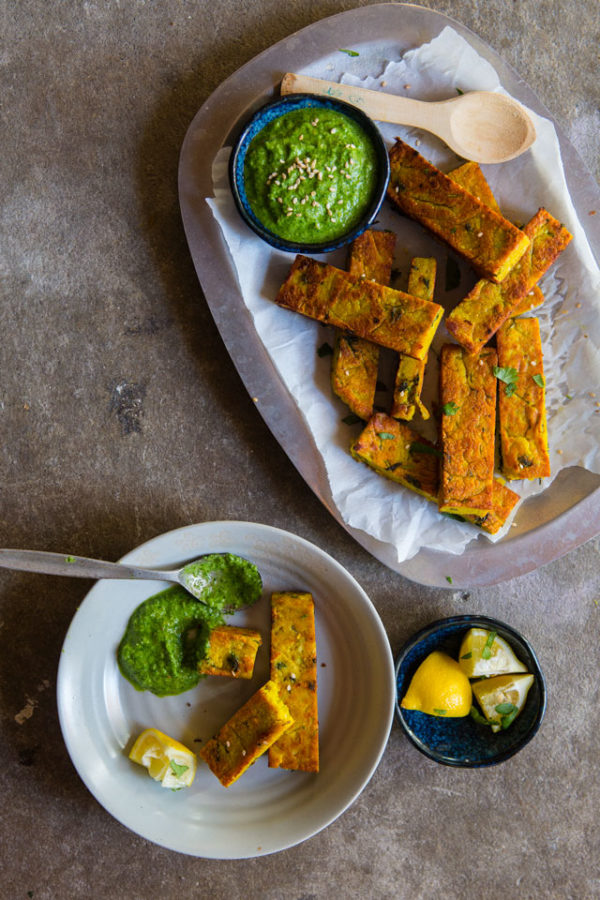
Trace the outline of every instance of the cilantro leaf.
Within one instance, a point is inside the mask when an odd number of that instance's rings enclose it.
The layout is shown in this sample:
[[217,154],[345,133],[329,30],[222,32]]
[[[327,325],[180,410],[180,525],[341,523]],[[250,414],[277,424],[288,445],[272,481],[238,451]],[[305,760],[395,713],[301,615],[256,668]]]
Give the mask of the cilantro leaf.
[[494,641],[497,635],[497,631],[491,631],[489,634],[481,655],[483,659],[490,659],[492,654],[491,653],[491,649]]
[[536,374],[532,376],[534,382],[540,387],[545,387],[545,383],[544,378],[541,374]]
[[378,432],[377,434],[380,439],[385,440],[395,440],[395,435],[391,433],[387,432]]
[[177,763],[176,761],[171,759],[169,762],[169,766],[177,778],[181,777],[189,768],[189,766],[182,764]]
[[487,726],[491,724],[486,720],[484,716],[482,716],[475,706],[471,706],[470,713],[471,718],[476,722],[480,724]]
[[442,412],[446,415],[455,415],[459,408],[454,401],[449,401],[451,402],[445,403],[442,407]]
[[493,369],[494,376],[505,384],[505,395],[509,397],[513,395],[516,389],[518,377],[518,373],[517,370],[511,367],[503,367],[495,366]]
[[351,49],[339,48],[339,52],[345,53],[349,56],[353,57],[357,57],[360,55],[357,51],[351,50]]

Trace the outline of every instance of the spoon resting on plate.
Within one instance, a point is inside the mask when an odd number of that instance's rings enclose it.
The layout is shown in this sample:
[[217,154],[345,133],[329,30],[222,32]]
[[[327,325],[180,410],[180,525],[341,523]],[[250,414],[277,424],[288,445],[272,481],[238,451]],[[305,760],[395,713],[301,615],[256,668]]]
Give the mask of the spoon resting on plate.
[[528,113],[518,102],[503,94],[483,91],[469,92],[447,100],[436,102],[421,101],[345,84],[330,82],[308,76],[287,73],[282,80],[281,94],[306,93],[332,97],[357,107],[375,120],[420,128],[438,136],[459,156],[483,164],[501,163],[515,158],[525,152],[536,139],[535,127]]
[[256,567],[245,559],[229,553],[212,553],[188,563],[181,568],[161,570],[128,564],[107,562],[78,556],[34,550],[0,549],[0,567],[16,570],[54,575],[97,579],[154,580],[179,584],[202,603],[209,605],[217,592],[221,595],[225,592],[235,594],[236,605],[251,605],[260,595],[262,583]]

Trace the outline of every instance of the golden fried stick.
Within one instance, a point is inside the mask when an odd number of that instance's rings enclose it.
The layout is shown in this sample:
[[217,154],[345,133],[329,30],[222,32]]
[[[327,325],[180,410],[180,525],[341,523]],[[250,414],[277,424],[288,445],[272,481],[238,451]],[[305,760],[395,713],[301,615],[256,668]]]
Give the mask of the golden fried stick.
[[317,320],[340,328],[361,337],[419,359],[425,358],[443,312],[441,306],[367,280],[357,281],[341,270],[327,264],[299,255],[295,260],[288,276],[278,293],[276,301],[279,305]]
[[420,223],[470,263],[481,276],[496,282],[502,281],[530,246],[528,236],[507,220],[434,166],[404,142],[397,140],[390,152],[391,173],[387,196],[404,213]]
[[535,318],[509,319],[497,333],[498,366],[511,374],[511,383],[499,385],[499,421],[501,456],[501,471],[505,477],[512,480],[542,478],[550,475],[550,466],[545,401],[545,387],[539,321]]
[[494,368],[497,363],[496,351],[487,347],[479,354],[468,354],[462,347],[446,343],[442,348],[440,360],[441,445],[442,455],[439,504],[440,512],[484,517],[493,507],[493,486],[496,402],[497,384]]

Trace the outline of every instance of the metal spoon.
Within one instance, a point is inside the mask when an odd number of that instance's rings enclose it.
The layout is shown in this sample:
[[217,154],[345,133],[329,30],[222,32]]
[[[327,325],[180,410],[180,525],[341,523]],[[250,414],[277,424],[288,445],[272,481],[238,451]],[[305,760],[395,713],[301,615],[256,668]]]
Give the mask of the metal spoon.
[[208,579],[199,577],[192,569],[200,560],[188,563],[178,570],[161,570],[141,567],[128,564],[114,563],[76,556],[50,552],[12,549],[0,549],[0,567],[29,572],[94,579],[137,579],[154,580],[178,583],[200,601],[206,603],[202,596],[203,590],[207,587]]
[[281,84],[281,94],[307,93],[339,99],[359,108],[375,120],[417,127],[437,135],[459,156],[480,163],[500,163],[513,159],[526,151],[536,139],[535,127],[526,110],[513,99],[502,94],[483,91],[469,92],[446,101],[426,102],[287,72]]

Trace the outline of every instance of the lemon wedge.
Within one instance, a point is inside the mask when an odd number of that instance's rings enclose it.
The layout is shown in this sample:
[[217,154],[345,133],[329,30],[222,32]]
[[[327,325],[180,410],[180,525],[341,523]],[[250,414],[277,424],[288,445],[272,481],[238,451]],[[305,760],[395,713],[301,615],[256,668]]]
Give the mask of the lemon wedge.
[[444,717],[463,717],[469,714],[472,703],[472,690],[469,680],[457,662],[441,651],[433,651],[423,661],[414,673],[406,693],[400,704],[402,708],[419,711],[430,715]]
[[197,758],[195,754],[182,744],[156,729],[148,728],[141,733],[136,740],[129,754],[129,759],[147,768],[150,775],[153,779],[160,782],[163,787],[176,790],[191,785],[195,777],[197,764]]
[[529,691],[534,682],[534,676],[530,674],[516,674],[512,675],[500,675],[472,683],[472,689],[485,717],[491,725],[492,731],[496,732],[508,728],[523,709]]
[[503,674],[527,672],[526,666],[518,660],[508,643],[494,632],[482,628],[474,627],[467,632],[462,641],[459,653],[459,663],[464,673],[470,678]]

